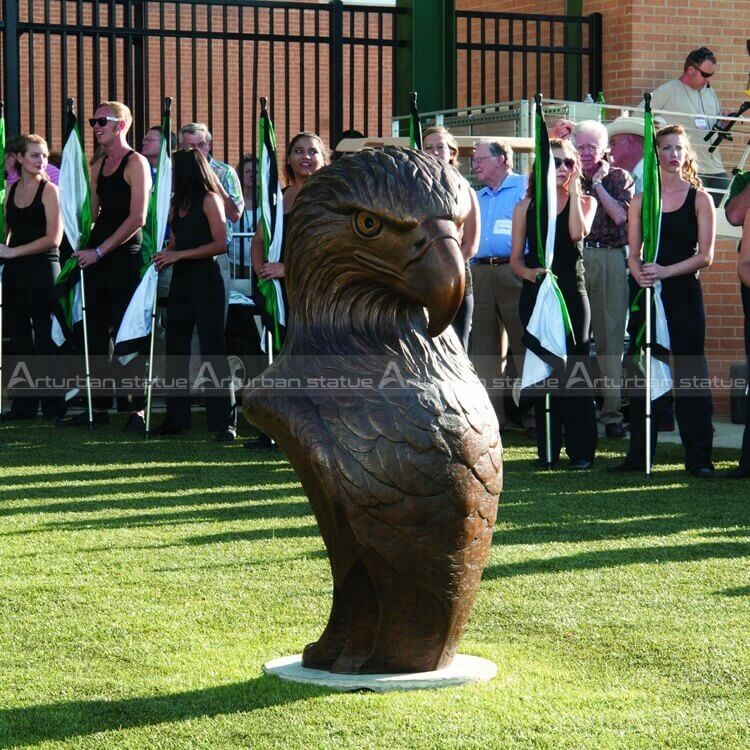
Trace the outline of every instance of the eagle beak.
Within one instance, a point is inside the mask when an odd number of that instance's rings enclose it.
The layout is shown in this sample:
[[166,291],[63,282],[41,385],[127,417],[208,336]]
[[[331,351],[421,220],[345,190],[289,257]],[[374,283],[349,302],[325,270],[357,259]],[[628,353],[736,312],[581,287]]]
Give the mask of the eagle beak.
[[410,290],[417,300],[427,309],[429,318],[428,333],[431,337],[436,337],[445,330],[454,318],[463,300],[465,284],[465,263],[460,250],[460,243],[456,224],[449,220],[433,220],[424,221],[423,226],[427,233],[424,249],[420,256],[406,268],[405,280]]

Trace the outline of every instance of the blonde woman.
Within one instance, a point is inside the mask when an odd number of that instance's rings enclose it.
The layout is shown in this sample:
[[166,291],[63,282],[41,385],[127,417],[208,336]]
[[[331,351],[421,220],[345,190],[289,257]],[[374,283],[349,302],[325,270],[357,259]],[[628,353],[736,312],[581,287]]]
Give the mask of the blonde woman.
[[[693,153],[684,129],[679,125],[670,125],[657,132],[657,147],[661,178],[662,211],[658,263],[643,263],[642,258],[641,195],[636,196],[630,206],[628,235],[630,248],[629,266],[633,279],[641,288],[652,287],[659,280],[670,337],[670,345],[674,366],[672,374],[675,385],[675,411],[685,455],[685,467],[694,477],[707,478],[713,476],[712,453],[712,402],[710,390],[707,386],[708,372],[705,356],[705,314],[698,272],[712,264],[714,253],[715,231],[715,211],[713,201],[703,189],[697,174]],[[645,404],[643,394],[636,394],[630,399],[631,417],[630,447],[625,462],[614,469],[621,472],[645,469]],[[635,341],[637,320],[631,316],[631,341]],[[652,420],[652,453],[656,446],[656,421]]]
[[[50,356],[55,350],[50,333],[50,315],[52,307],[52,287],[60,269],[58,248],[63,232],[58,190],[49,180],[46,172],[48,153],[47,143],[40,135],[31,134],[20,137],[15,146],[15,157],[19,178],[8,191],[5,208],[9,236],[1,239],[8,244],[0,244],[0,260],[5,264],[3,284],[4,304],[3,329],[9,340],[8,352],[21,358]],[[40,402],[37,393],[13,398],[10,410],[2,419],[32,419],[36,417]],[[47,395],[40,399],[44,418],[53,419],[62,415],[64,404],[63,398]]]

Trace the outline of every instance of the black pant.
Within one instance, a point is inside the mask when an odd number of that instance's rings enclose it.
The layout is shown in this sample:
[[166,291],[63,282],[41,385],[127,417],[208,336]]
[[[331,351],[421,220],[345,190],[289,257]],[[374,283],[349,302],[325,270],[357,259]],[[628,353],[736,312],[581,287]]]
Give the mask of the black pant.
[[[568,310],[575,339],[569,336],[567,343],[567,360],[565,370],[553,372],[549,380],[555,385],[550,388],[550,419],[551,459],[554,464],[559,458],[564,436],[565,451],[571,461],[584,460],[593,461],[598,439],[596,413],[593,388],[589,377],[590,335],[591,310],[587,295],[579,289],[579,282],[574,274],[560,274],[558,279]],[[538,455],[541,460],[547,461],[545,397],[539,397],[534,401]],[[534,284],[525,280],[518,309],[525,329],[532,314],[540,282]]]
[[140,252],[131,252],[129,248],[121,247],[107,254],[96,264],[83,271],[85,290],[91,373],[97,393],[93,400],[93,407],[98,410],[106,410],[112,407],[112,391],[116,392],[118,412],[143,410],[145,404],[144,359],[139,356],[123,367],[116,356],[110,360],[110,341],[115,339],[121,322],[133,294],[140,281],[140,270],[142,263]]
[[[708,369],[704,354],[705,340],[705,316],[700,281],[693,276],[683,276],[663,282],[662,295],[669,332],[673,366],[672,374],[675,399],[675,414],[685,452],[685,467],[689,470],[712,466],[711,459],[713,434],[712,423],[712,399],[708,379]],[[645,463],[645,393],[639,392],[631,395],[631,432],[628,456],[631,461]],[[656,420],[651,419],[652,460],[655,455],[657,433]],[[632,374],[632,361],[636,352],[634,342],[627,356],[628,366]],[[631,341],[635,342],[636,330],[631,330]],[[652,412],[656,412],[659,404],[656,400]]]
[[[741,292],[744,314],[744,326],[745,346],[747,362],[746,374],[746,378],[750,378],[750,287],[743,285],[741,287]],[[743,439],[740,460],[740,468],[745,469],[750,469],[750,391],[748,391],[746,397],[746,423],[743,435]]]
[[462,344],[465,351],[468,351],[474,304],[473,294],[469,294],[464,297],[460,307],[452,323],[454,329]]
[[166,348],[167,423],[178,429],[188,429],[191,424],[189,370],[190,347],[193,330],[197,327],[202,360],[198,376],[205,386],[205,396],[208,430],[217,432],[236,424],[234,394],[225,348],[224,305],[224,284],[217,264],[210,259],[180,261],[174,267],[167,305]]
[[[51,361],[45,365],[44,358],[55,356],[56,348],[51,336],[52,285],[60,269],[59,263],[48,258],[44,255],[35,255],[6,261],[3,273],[3,335],[7,335],[8,341],[6,352],[12,362],[24,363],[28,373],[34,379],[44,377],[51,368]],[[24,395],[17,395],[12,398],[10,410],[14,416],[32,418],[36,416],[41,402],[43,416],[51,418],[59,416],[64,412],[64,401],[62,394],[46,391],[42,397],[32,390],[24,389]],[[16,370],[13,364],[9,374]]]

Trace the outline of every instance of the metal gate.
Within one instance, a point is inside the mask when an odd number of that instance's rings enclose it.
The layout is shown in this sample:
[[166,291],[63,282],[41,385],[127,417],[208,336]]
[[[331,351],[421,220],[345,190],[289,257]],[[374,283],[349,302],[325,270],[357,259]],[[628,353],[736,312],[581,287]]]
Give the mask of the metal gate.
[[588,92],[595,98],[602,89],[602,16],[598,13],[582,16],[573,16],[467,11],[456,11],[456,18],[457,86],[457,107],[467,107],[531,98],[540,91],[548,98],[579,100]]
[[[384,133],[389,129],[396,45],[396,8],[347,5],[338,0],[323,4],[243,0],[3,0],[2,71],[7,133],[38,132],[46,136],[52,149],[61,146],[66,96],[73,96],[81,116],[90,116],[97,102],[110,98],[126,102],[134,114],[133,143],[139,145],[146,129],[159,122],[162,98],[174,96],[173,114],[176,126],[192,121],[206,122],[213,134],[216,157],[236,163],[242,154],[255,150],[259,96],[268,96],[280,145],[298,130],[316,130],[331,144],[348,128],[368,133]],[[92,135],[85,131],[86,149],[93,150]]]

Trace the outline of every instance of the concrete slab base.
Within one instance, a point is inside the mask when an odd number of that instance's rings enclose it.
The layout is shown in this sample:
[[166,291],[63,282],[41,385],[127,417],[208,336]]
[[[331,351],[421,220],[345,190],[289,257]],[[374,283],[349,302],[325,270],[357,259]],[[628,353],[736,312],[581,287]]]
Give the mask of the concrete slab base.
[[489,681],[496,675],[497,667],[493,662],[479,657],[466,655],[456,655],[450,666],[439,670],[419,673],[354,675],[340,674],[303,667],[301,653],[272,660],[263,665],[263,672],[277,677],[283,680],[326,687],[340,691],[355,691],[364,690],[378,692],[430,689],[459,686],[472,683]]

